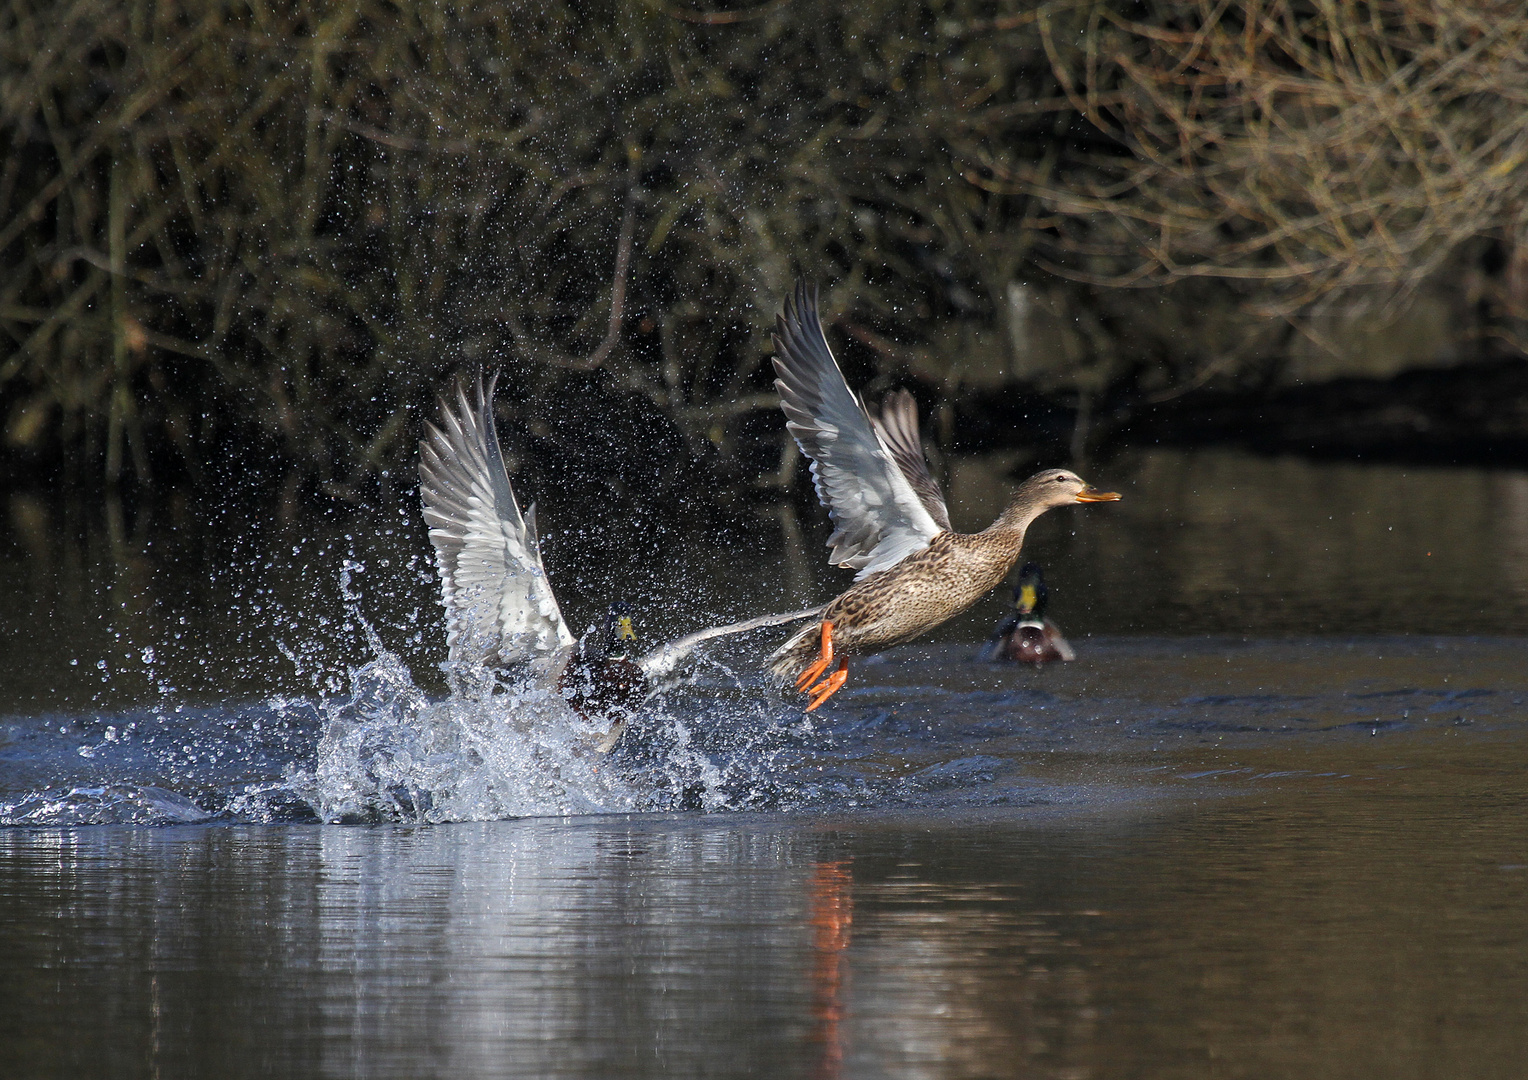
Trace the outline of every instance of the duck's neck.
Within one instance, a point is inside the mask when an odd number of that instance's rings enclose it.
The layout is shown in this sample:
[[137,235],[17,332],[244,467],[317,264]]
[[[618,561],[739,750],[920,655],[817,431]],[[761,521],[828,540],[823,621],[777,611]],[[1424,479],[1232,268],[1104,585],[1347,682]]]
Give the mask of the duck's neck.
[[1011,538],[1016,548],[1021,545],[1028,527],[1047,507],[1040,504],[1034,499],[1031,493],[1021,490],[994,523],[985,532],[993,534],[1001,534],[1006,538]]
[[986,551],[995,558],[994,567],[999,579],[1007,574],[1020,554],[1028,526],[1044,509],[1035,505],[1034,501],[1021,492],[993,524],[981,533]]

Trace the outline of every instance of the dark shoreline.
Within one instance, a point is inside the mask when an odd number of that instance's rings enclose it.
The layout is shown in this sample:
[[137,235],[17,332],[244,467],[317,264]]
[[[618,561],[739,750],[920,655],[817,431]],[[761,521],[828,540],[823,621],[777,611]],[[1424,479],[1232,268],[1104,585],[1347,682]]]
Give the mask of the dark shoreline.
[[[1255,389],[1202,390],[1162,404],[1122,404],[1098,414],[1094,439],[1102,454],[1120,447],[1229,447],[1256,453],[1376,462],[1507,467],[1528,467],[1528,361],[1504,358],[1441,369],[1415,369],[1387,379],[1345,378],[1319,384]],[[956,451],[971,451],[1015,445],[1014,432],[1029,432],[1051,456],[1066,454],[1077,412],[1035,395],[1001,390],[972,395],[956,403]]]
[[[1158,447],[1223,447],[1257,454],[1365,462],[1512,468],[1528,467],[1528,360],[1494,359],[1450,368],[1415,369],[1387,379],[1346,378],[1318,384],[1252,389],[1203,389],[1165,403],[1119,402],[1098,405],[1091,416],[1087,457],[1105,457],[1119,449]],[[929,446],[954,454],[1023,448],[1036,466],[1071,463],[1077,413],[1075,406],[1016,384],[962,392],[940,405],[937,387],[914,384]],[[623,424],[616,444],[659,446],[675,475],[751,501],[781,490],[762,479],[779,467],[778,441],[784,433],[777,413],[759,414],[730,457],[686,452],[681,436],[646,401]],[[174,461],[157,455],[153,489],[223,487],[237,476],[236,486],[285,490],[285,500],[331,502],[329,495],[301,482],[291,489],[292,470],[282,466],[273,446],[268,452],[208,462],[200,483]],[[615,478],[631,465],[622,453],[567,438],[536,439],[521,429],[525,418],[501,419],[501,432],[522,452],[531,472],[576,470]],[[57,455],[0,452],[0,490],[106,491],[98,477],[70,470]],[[412,484],[412,471],[402,474],[389,470],[367,481],[340,502],[368,501],[377,485]],[[142,497],[129,479],[119,489],[124,496]],[[794,486],[806,483],[803,469]]]
[[1256,452],[1397,463],[1510,466],[1528,466],[1528,364],[1521,360],[1501,360],[1448,369],[1413,370],[1387,380],[1348,378],[1325,384],[1287,387],[1263,394],[1209,393],[1137,414],[1122,434],[1131,445],[1232,445]]

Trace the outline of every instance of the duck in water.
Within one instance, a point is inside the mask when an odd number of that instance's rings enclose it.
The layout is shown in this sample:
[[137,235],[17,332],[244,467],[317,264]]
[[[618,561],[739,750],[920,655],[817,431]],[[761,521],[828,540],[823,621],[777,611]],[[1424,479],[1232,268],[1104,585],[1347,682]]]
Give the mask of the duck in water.
[[1025,563],[1021,570],[1019,581],[1013,592],[1013,609],[997,626],[986,644],[978,655],[978,659],[988,661],[1003,659],[1042,666],[1046,662],[1075,660],[1075,653],[1060,631],[1059,627],[1045,616],[1049,594],[1040,567],[1034,563]]
[[558,690],[572,709],[588,723],[602,717],[610,729],[597,745],[611,749],[650,692],[650,682],[636,655],[637,639],[629,603],[619,601],[609,606],[603,630],[597,636],[592,629],[578,643],[558,682]]
[[638,656],[630,606],[620,601],[608,609],[602,633],[591,632],[577,642],[564,620],[542,562],[533,504],[522,514],[510,483],[491,414],[496,376],[485,383],[480,377],[470,398],[466,381],[459,381],[453,399],[440,399],[440,425],[428,424],[419,450],[423,513],[435,551],[446,619],[449,664],[510,672],[556,688],[581,718],[610,726],[597,745],[604,752],[614,747],[629,720],[658,686],[658,682],[705,640],[814,616],[820,609],[773,615],[701,630]]
[[769,658],[772,673],[810,695],[806,711],[816,710],[845,684],[849,661],[913,639],[968,608],[1006,577],[1020,554],[1026,530],[1039,515],[1057,506],[1118,500],[1118,493],[1099,491],[1068,470],[1044,470],[1025,481],[998,520],[978,534],[954,533],[942,492],[927,468],[919,436],[915,401],[903,390],[884,401],[879,417],[872,417],[846,382],[825,338],[814,292],[799,282],[793,299],[787,301],[774,334],[776,382],[789,430],[810,461],[817,495],[836,527],[829,539],[830,563],[857,570],[855,583],[826,606],[819,622],[795,633]]

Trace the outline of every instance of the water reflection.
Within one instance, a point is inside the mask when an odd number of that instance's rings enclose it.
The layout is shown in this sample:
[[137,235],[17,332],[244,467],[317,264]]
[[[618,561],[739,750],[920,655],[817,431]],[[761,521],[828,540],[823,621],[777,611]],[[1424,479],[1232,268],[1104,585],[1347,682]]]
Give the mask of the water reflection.
[[[392,835],[379,844],[370,830],[326,830],[319,847],[322,882],[317,893],[321,981],[343,991],[318,1003],[325,1027],[347,1035],[323,1046],[324,1075],[408,1075],[422,1063],[457,1075],[611,1076],[706,1075],[725,1057],[799,1064],[803,1058],[775,1044],[800,1026],[800,971],[809,945],[798,926],[803,870],[795,851],[760,849],[746,835],[552,827]],[[731,1050],[723,1051],[708,1034],[722,1032]]]
[[809,921],[814,930],[812,979],[814,1025],[809,1042],[820,1048],[820,1055],[812,1076],[833,1080],[841,1075],[844,1055],[842,1025],[846,999],[845,973],[847,966],[845,952],[850,942],[853,918],[852,878],[849,859],[817,863],[813,868],[809,886]]
[[[1522,552],[1528,536],[1522,503],[1528,479],[1522,472],[1313,462],[1297,459],[1266,459],[1228,452],[1156,451],[1127,456],[1108,465],[1110,486],[1122,485],[1128,498],[1107,514],[1046,517],[1037,522],[1028,556],[1043,563],[1054,588],[1053,612],[1066,628],[1096,633],[1232,633],[1253,636],[1372,633],[1521,633],[1528,629],[1528,589],[1522,588]],[[1001,457],[983,463],[995,472]]]
[[1528,597],[1528,474],[1515,474],[1498,477],[1496,482],[1502,525],[1502,540],[1499,560],[1501,577],[1508,587],[1507,592],[1519,598]]
[[799,821],[759,818],[507,822],[415,829],[318,827],[0,832],[0,984],[8,988],[0,1041],[15,1076],[622,1076],[1067,1077],[1242,1075],[1368,1075],[1513,1076],[1520,1063],[1528,972],[1528,827],[1520,792],[1528,760],[1517,741],[1457,744],[1449,771],[1336,769],[1324,780],[1258,783],[1230,800],[1187,787],[1177,799],[1080,815]]

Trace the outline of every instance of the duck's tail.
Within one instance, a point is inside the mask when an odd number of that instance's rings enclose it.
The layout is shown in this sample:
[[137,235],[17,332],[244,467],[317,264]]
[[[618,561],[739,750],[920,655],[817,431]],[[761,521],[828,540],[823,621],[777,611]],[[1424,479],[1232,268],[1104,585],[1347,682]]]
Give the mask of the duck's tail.
[[821,622],[815,621],[807,624],[795,633],[769,657],[769,670],[781,684],[793,683],[798,675],[818,658],[821,646]]

